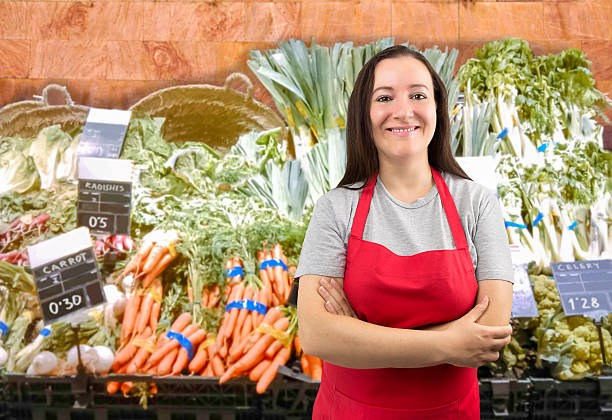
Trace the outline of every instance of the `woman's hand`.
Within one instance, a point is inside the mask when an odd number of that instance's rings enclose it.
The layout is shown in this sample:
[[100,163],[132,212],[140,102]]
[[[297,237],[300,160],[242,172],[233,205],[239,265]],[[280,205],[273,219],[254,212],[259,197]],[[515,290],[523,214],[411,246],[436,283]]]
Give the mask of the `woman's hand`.
[[476,368],[488,362],[493,362],[499,358],[499,351],[506,345],[510,343],[512,331],[512,326],[487,326],[476,323],[488,307],[489,299],[485,296],[475,307],[462,317],[456,320],[446,323],[423,328],[424,330],[439,331],[446,335],[443,341],[445,347],[443,350],[446,355],[447,363],[459,366]]
[[318,293],[325,301],[325,308],[327,312],[334,314],[348,316],[354,318],[358,318],[348,302],[341,283],[337,279],[322,277],[319,283]]

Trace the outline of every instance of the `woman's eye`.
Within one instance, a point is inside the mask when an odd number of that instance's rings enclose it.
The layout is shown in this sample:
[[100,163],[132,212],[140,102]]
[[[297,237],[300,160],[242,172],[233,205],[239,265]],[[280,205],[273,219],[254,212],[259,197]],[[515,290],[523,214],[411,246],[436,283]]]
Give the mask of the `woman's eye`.
[[412,96],[413,99],[422,100],[427,99],[427,98],[424,94],[420,93],[417,93],[413,95]]
[[386,102],[392,99],[391,98],[391,97],[384,95],[379,97],[375,100],[378,102]]

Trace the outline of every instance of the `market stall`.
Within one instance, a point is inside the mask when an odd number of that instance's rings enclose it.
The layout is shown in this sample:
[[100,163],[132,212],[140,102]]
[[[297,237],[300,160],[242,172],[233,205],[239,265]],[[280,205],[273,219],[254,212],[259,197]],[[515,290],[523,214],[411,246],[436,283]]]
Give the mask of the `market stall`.
[[[244,76],[231,76],[223,87],[192,85],[166,89],[148,96],[107,124],[119,133],[119,148],[108,146],[91,133],[110,129],[92,117],[96,113],[80,105],[12,104],[0,110],[0,361],[3,371],[0,418],[176,418],[309,418],[321,373],[321,360],[301,352],[295,307],[289,299],[302,242],[315,200],[337,185],[345,170],[345,123],[348,100],[358,71],[371,56],[394,43],[387,38],[360,47],[345,42],[328,47],[291,40],[267,51],[252,51],[248,65],[273,97],[278,113],[229,86],[238,79],[249,86]],[[612,407],[609,368],[612,353],[610,288],[600,288],[597,295],[571,295],[559,288],[558,263],[599,262],[601,266],[571,266],[576,272],[609,276],[612,253],[612,154],[603,148],[601,119],[611,102],[596,89],[585,55],[576,49],[536,57],[524,40],[511,38],[487,44],[455,72],[458,51],[434,48],[423,51],[448,88],[453,151],[459,157],[487,156],[492,159],[508,236],[518,256],[515,269],[527,285],[525,295],[515,293],[515,308],[532,298],[535,314],[514,313],[514,337],[497,362],[479,368],[482,418],[607,418]],[[83,152],[86,144],[97,145],[101,152]],[[72,235],[86,228],[86,243]]]

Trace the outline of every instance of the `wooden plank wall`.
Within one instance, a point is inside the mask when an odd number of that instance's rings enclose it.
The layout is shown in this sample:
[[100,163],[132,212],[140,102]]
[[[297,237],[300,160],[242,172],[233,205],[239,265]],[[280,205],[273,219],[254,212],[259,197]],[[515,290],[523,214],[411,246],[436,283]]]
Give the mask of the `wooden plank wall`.
[[362,1],[168,1],[162,0],[22,1],[0,0],[0,105],[31,98],[50,82],[56,82],[67,86],[75,102],[98,107],[126,108],[150,92],[172,85],[197,82],[221,84],[228,74],[235,71],[245,72],[256,83],[255,97],[270,104],[270,98],[245,64],[250,50],[274,48],[280,40],[295,38],[309,42],[312,36],[322,45],[349,40],[362,43],[389,36],[400,42],[409,41],[420,47],[438,45],[459,48],[460,54],[459,65],[471,57],[475,48],[489,41],[508,36],[517,36],[528,40],[536,54],[555,52],[571,47],[582,49],[591,61],[598,88],[612,96],[612,0],[394,0]]

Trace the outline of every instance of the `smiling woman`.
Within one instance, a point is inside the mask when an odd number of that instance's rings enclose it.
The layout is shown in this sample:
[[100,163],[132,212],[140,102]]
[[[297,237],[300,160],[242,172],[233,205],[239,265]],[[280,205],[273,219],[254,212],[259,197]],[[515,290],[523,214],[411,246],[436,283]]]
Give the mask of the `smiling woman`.
[[299,277],[298,310],[301,343],[305,352],[325,360],[321,384],[313,412],[314,419],[479,419],[479,403],[476,367],[497,359],[499,350],[509,342],[513,271],[501,210],[495,196],[468,178],[451,154],[446,92],[443,84],[421,53],[403,46],[393,46],[374,56],[361,70],[350,99],[347,117],[347,168],[339,187],[324,195],[316,204],[307,232],[295,277]]

